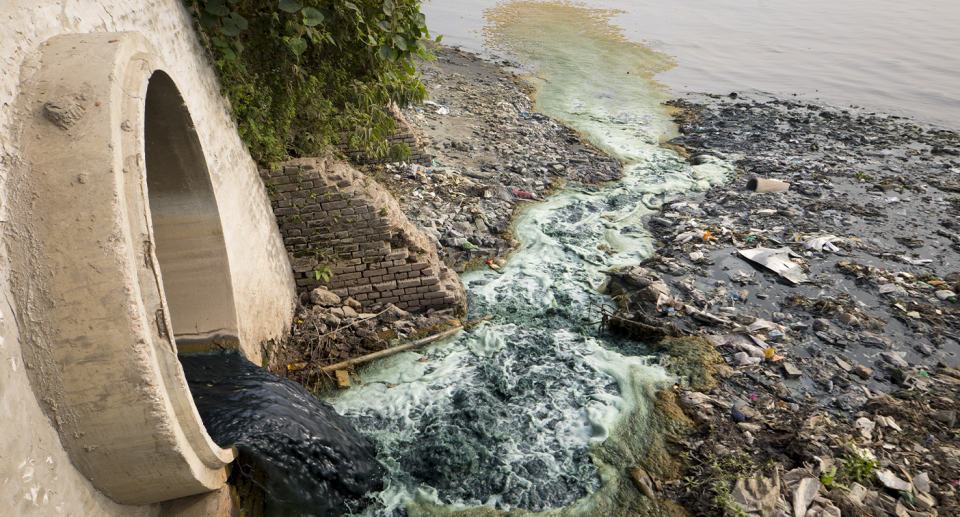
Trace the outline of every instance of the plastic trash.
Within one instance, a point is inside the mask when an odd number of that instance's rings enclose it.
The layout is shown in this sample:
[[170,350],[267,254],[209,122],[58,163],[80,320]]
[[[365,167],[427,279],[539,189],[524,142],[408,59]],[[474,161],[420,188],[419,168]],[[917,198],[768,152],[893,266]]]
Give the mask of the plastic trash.
[[757,193],[781,192],[788,190],[790,186],[790,183],[774,180],[754,178],[748,181],[746,186],[748,190]]
[[[803,244],[804,248],[819,252],[822,251],[825,246],[833,242],[841,241],[842,239],[833,235],[828,235],[810,240]],[[836,247],[831,246],[830,252],[838,249]]]
[[765,267],[778,274],[783,278],[794,284],[802,283],[808,281],[807,277],[802,271],[799,265],[793,262],[789,258],[792,252],[789,248],[774,249],[760,248],[746,250],[738,250],[738,253],[746,259],[750,261]]
[[512,193],[518,198],[523,199],[532,199],[535,197],[532,193],[521,191],[517,189],[511,189]]
[[442,106],[437,109],[436,114],[440,115],[444,115],[449,114],[449,109],[443,106]]

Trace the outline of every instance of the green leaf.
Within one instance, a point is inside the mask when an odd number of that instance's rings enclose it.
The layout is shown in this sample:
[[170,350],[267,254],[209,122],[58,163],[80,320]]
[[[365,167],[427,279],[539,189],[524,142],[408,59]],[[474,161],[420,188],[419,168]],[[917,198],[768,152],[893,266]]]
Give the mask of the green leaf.
[[407,50],[407,41],[403,38],[400,36],[394,36],[393,40],[397,48],[401,50]]
[[280,0],[278,7],[281,10],[290,13],[294,13],[301,10],[304,7],[296,0]]
[[218,23],[219,19],[216,15],[204,11],[200,13],[200,24],[203,29],[208,29],[212,27]]
[[343,4],[346,7],[355,11],[359,12],[359,8],[354,4],[348,1],[344,1]]
[[376,25],[385,31],[389,31],[393,28],[389,20],[377,20]]
[[292,38],[288,41],[288,45],[295,55],[299,57],[301,55],[306,51],[307,45],[306,41],[301,38]]
[[384,0],[383,6],[383,10],[384,12],[387,16],[391,16],[393,13],[395,8],[394,4],[392,0]]
[[223,24],[220,28],[221,33],[228,37],[232,37],[236,36],[241,32],[240,29],[234,21],[228,17],[224,17],[223,20]]
[[310,7],[303,8],[303,22],[305,26],[311,27],[315,26],[323,22],[324,16],[321,12],[314,8]]
[[238,54],[242,53],[245,47],[243,45],[239,40],[233,40],[233,45],[237,53]]
[[427,27],[426,26],[426,18],[425,14],[421,13],[418,13],[415,18],[416,23],[418,27],[423,28]]
[[236,61],[237,57],[237,55],[229,48],[223,48],[222,51],[224,56],[228,61],[232,62]]
[[235,12],[230,13],[230,17],[240,30],[247,30],[249,25],[247,20],[242,16]]
[[436,39],[435,41],[436,43],[440,43],[443,37],[443,35],[439,35]]
[[206,4],[205,9],[208,12],[221,17],[230,15],[230,9],[224,5],[224,0],[211,0]]
[[395,62],[395,55],[394,50],[387,45],[383,44],[379,51],[379,56],[383,59],[390,62]]
[[229,47],[229,44],[224,40],[216,36],[211,36],[211,40],[217,47],[224,48]]
[[402,63],[404,70],[407,74],[412,76],[415,75],[416,71],[414,67],[410,62],[405,60]]

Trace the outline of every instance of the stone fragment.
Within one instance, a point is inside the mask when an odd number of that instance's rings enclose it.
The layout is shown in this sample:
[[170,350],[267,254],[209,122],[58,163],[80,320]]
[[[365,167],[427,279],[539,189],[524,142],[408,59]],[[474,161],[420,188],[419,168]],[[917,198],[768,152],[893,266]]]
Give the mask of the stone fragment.
[[853,369],[853,373],[857,375],[862,379],[867,380],[872,374],[872,370],[862,365],[858,365]]
[[917,507],[924,511],[929,510],[936,506],[937,503],[935,498],[928,493],[921,492],[914,495],[915,505]]
[[953,428],[956,422],[956,411],[952,410],[941,410],[931,414],[932,419],[943,424],[949,428]]
[[838,357],[835,357],[835,361],[840,368],[847,372],[849,372],[852,370],[852,366]]
[[829,320],[823,318],[813,319],[812,328],[816,331],[826,331],[830,329],[831,325]]
[[880,357],[885,361],[889,363],[894,366],[901,368],[908,368],[909,364],[896,352],[881,352]]
[[311,291],[311,303],[325,307],[332,307],[340,304],[341,300],[339,296],[323,288],[316,288]]
[[353,308],[348,305],[344,305],[340,310],[342,313],[344,319],[351,319],[355,318],[359,315]]
[[780,490],[779,471],[775,469],[772,478],[744,478],[738,479],[731,494],[732,498],[742,510],[750,515],[758,515],[762,517],[772,517],[775,513]]
[[329,327],[334,329],[338,328],[341,322],[340,318],[332,314],[327,314],[323,321],[325,325]]
[[823,484],[818,479],[811,477],[805,477],[799,481],[792,494],[793,508],[795,517],[802,517],[806,515],[807,510]]
[[642,493],[651,499],[656,500],[656,495],[654,491],[655,482],[650,474],[642,468],[638,466],[634,466],[628,470],[630,478],[636,488]]
[[925,493],[929,493],[931,489],[930,484],[928,473],[924,472],[914,477],[912,481],[915,489],[919,492]]
[[785,374],[788,379],[798,379],[802,376],[802,372],[796,367],[792,364],[784,361],[783,367]]
[[911,492],[912,488],[911,483],[904,481],[888,470],[883,469],[876,472],[876,477],[882,484],[888,488],[895,490],[907,492]]
[[409,318],[411,316],[409,312],[400,309],[392,304],[390,304],[382,309],[381,314],[379,318],[382,323],[391,323]]
[[343,301],[344,305],[348,306],[355,310],[359,312],[362,308],[362,304],[358,301],[351,297],[348,297]]

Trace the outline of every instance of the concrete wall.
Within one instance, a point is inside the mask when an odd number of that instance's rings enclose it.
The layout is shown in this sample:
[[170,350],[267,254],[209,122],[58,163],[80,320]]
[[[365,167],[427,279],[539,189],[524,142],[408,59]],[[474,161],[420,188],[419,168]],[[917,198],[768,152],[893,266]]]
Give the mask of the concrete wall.
[[286,254],[255,166],[238,137],[214,75],[193,32],[190,17],[179,0],[63,0],[0,0],[0,141],[0,288],[4,291],[0,303],[0,506],[13,515],[152,516],[160,514],[159,505],[137,507],[118,505],[99,493],[73,466],[52,423],[35,397],[22,356],[16,299],[10,281],[8,178],[13,167],[20,164],[21,139],[33,136],[19,134],[22,114],[17,107],[22,64],[37,53],[41,43],[60,34],[135,31],[144,35],[164,61],[164,67],[179,86],[197,128],[222,219],[238,319],[239,335],[248,357],[260,361],[260,343],[283,336],[291,318],[294,287]]

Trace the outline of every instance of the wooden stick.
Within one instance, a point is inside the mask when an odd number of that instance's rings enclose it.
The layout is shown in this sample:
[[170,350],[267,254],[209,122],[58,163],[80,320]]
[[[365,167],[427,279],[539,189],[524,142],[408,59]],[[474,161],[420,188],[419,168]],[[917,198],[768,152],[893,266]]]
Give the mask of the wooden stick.
[[346,368],[353,365],[367,362],[392,355],[413,348],[432,342],[458,331],[463,330],[462,326],[453,329],[406,344],[397,346],[370,354],[338,363],[328,366],[322,367],[321,371],[326,373],[332,371]]

